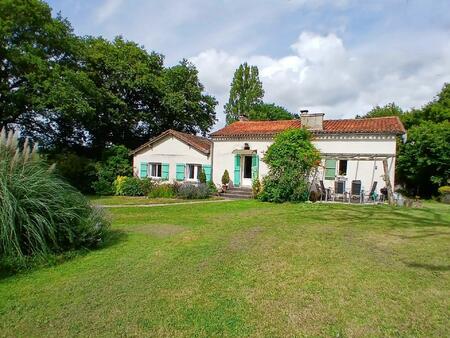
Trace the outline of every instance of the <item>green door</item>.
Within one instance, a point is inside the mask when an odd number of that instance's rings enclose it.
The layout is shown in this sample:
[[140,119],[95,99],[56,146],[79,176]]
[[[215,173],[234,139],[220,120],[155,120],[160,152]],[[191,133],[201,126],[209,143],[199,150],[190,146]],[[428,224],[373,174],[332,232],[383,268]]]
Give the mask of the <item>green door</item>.
[[237,154],[235,155],[234,172],[234,178],[233,183],[235,186],[239,186],[240,184],[241,171],[240,166],[241,158],[239,154]]

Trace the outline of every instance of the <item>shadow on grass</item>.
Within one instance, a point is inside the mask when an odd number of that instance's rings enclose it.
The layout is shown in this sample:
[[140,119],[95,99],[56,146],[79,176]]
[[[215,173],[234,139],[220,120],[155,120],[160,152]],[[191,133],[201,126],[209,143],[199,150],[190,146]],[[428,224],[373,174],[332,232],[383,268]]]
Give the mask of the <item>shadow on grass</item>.
[[77,250],[72,250],[57,254],[57,253],[30,257],[20,260],[12,258],[4,258],[0,259],[0,281],[19,274],[29,273],[37,270],[43,268],[58,266],[74,259],[83,257],[92,252],[102,250],[116,245],[126,241],[128,234],[122,230],[110,230],[102,244],[94,248],[81,248]]
[[440,265],[428,264],[418,263],[414,262],[410,263],[405,262],[405,264],[409,267],[413,268],[424,269],[430,271],[450,271],[450,265]]

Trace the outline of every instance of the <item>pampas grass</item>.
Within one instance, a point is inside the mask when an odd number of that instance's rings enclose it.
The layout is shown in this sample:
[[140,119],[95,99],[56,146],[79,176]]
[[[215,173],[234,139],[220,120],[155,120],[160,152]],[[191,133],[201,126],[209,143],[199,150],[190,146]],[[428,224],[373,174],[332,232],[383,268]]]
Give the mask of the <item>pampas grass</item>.
[[100,244],[106,235],[109,225],[99,210],[92,207],[84,196],[54,173],[53,167],[46,164],[40,157],[37,150],[37,145],[31,148],[27,141],[19,147],[18,134],[11,131],[7,132],[3,129],[0,133],[0,258],[23,259],[28,256],[43,255],[81,248],[88,248]]

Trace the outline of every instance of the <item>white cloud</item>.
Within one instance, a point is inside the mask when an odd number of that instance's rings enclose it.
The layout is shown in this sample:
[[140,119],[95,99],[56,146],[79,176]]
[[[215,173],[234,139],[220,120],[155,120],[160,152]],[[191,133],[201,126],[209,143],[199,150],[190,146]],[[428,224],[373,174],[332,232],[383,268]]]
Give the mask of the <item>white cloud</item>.
[[102,23],[115,14],[122,4],[124,0],[105,0],[103,4],[98,8],[96,12],[96,16],[98,23]]
[[352,117],[358,114],[366,112],[374,106],[394,101],[406,109],[420,106],[430,100],[450,78],[450,46],[445,44],[437,45],[431,50],[417,50],[413,40],[384,39],[358,48],[347,48],[341,38],[334,34],[322,35],[303,31],[291,46],[292,54],[276,58],[260,55],[241,56],[210,48],[190,59],[198,68],[200,78],[209,92],[217,97],[220,103],[217,110],[219,119],[216,128],[224,125],[223,106],[228,97],[229,87],[234,71],[240,63],[245,62],[258,66],[265,91],[264,100],[285,106],[292,112],[297,112],[302,108],[325,112],[328,118]]

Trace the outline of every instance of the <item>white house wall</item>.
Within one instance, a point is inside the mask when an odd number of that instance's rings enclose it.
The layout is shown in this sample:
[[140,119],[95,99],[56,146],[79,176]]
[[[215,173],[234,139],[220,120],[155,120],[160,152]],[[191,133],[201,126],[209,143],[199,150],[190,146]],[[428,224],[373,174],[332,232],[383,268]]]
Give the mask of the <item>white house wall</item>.
[[139,177],[140,163],[143,162],[148,162],[165,163],[169,164],[169,180],[170,182],[176,179],[176,164],[180,163],[185,164],[189,163],[192,164],[211,165],[211,161],[210,157],[172,136],[167,136],[167,137],[150,146],[145,148],[134,154],[133,161],[133,169],[134,175]]
[[237,149],[243,149],[246,142],[252,150],[257,150],[257,154],[260,158],[259,167],[259,176],[262,177],[268,173],[268,167],[262,160],[263,157],[269,146],[273,143],[271,139],[265,140],[255,140],[244,139],[240,140],[213,140],[213,182],[220,186],[222,176],[225,170],[228,170],[232,182],[234,178],[234,168],[235,154],[232,152]]
[[[372,136],[350,135],[338,136],[320,136],[315,139],[313,143],[321,153],[326,153],[365,154],[369,155],[378,154],[386,154],[395,155],[396,151],[396,143],[395,136]],[[262,160],[266,151],[272,143],[272,139],[214,139],[212,164],[213,166],[213,182],[220,186],[222,176],[225,170],[229,171],[231,181],[234,177],[234,150],[244,148],[244,144],[247,143],[250,149],[255,150],[260,157],[259,172],[260,179],[268,173],[268,167]],[[377,191],[385,185],[383,178],[384,172],[382,161],[365,161],[349,160],[347,166],[347,187],[349,188],[352,180],[361,180],[363,189],[369,191],[374,180],[378,182]],[[388,159],[389,174],[392,183],[394,182],[395,164],[395,158]],[[325,180],[323,170],[319,168],[318,179],[323,179],[326,187],[334,187],[334,180]]]

